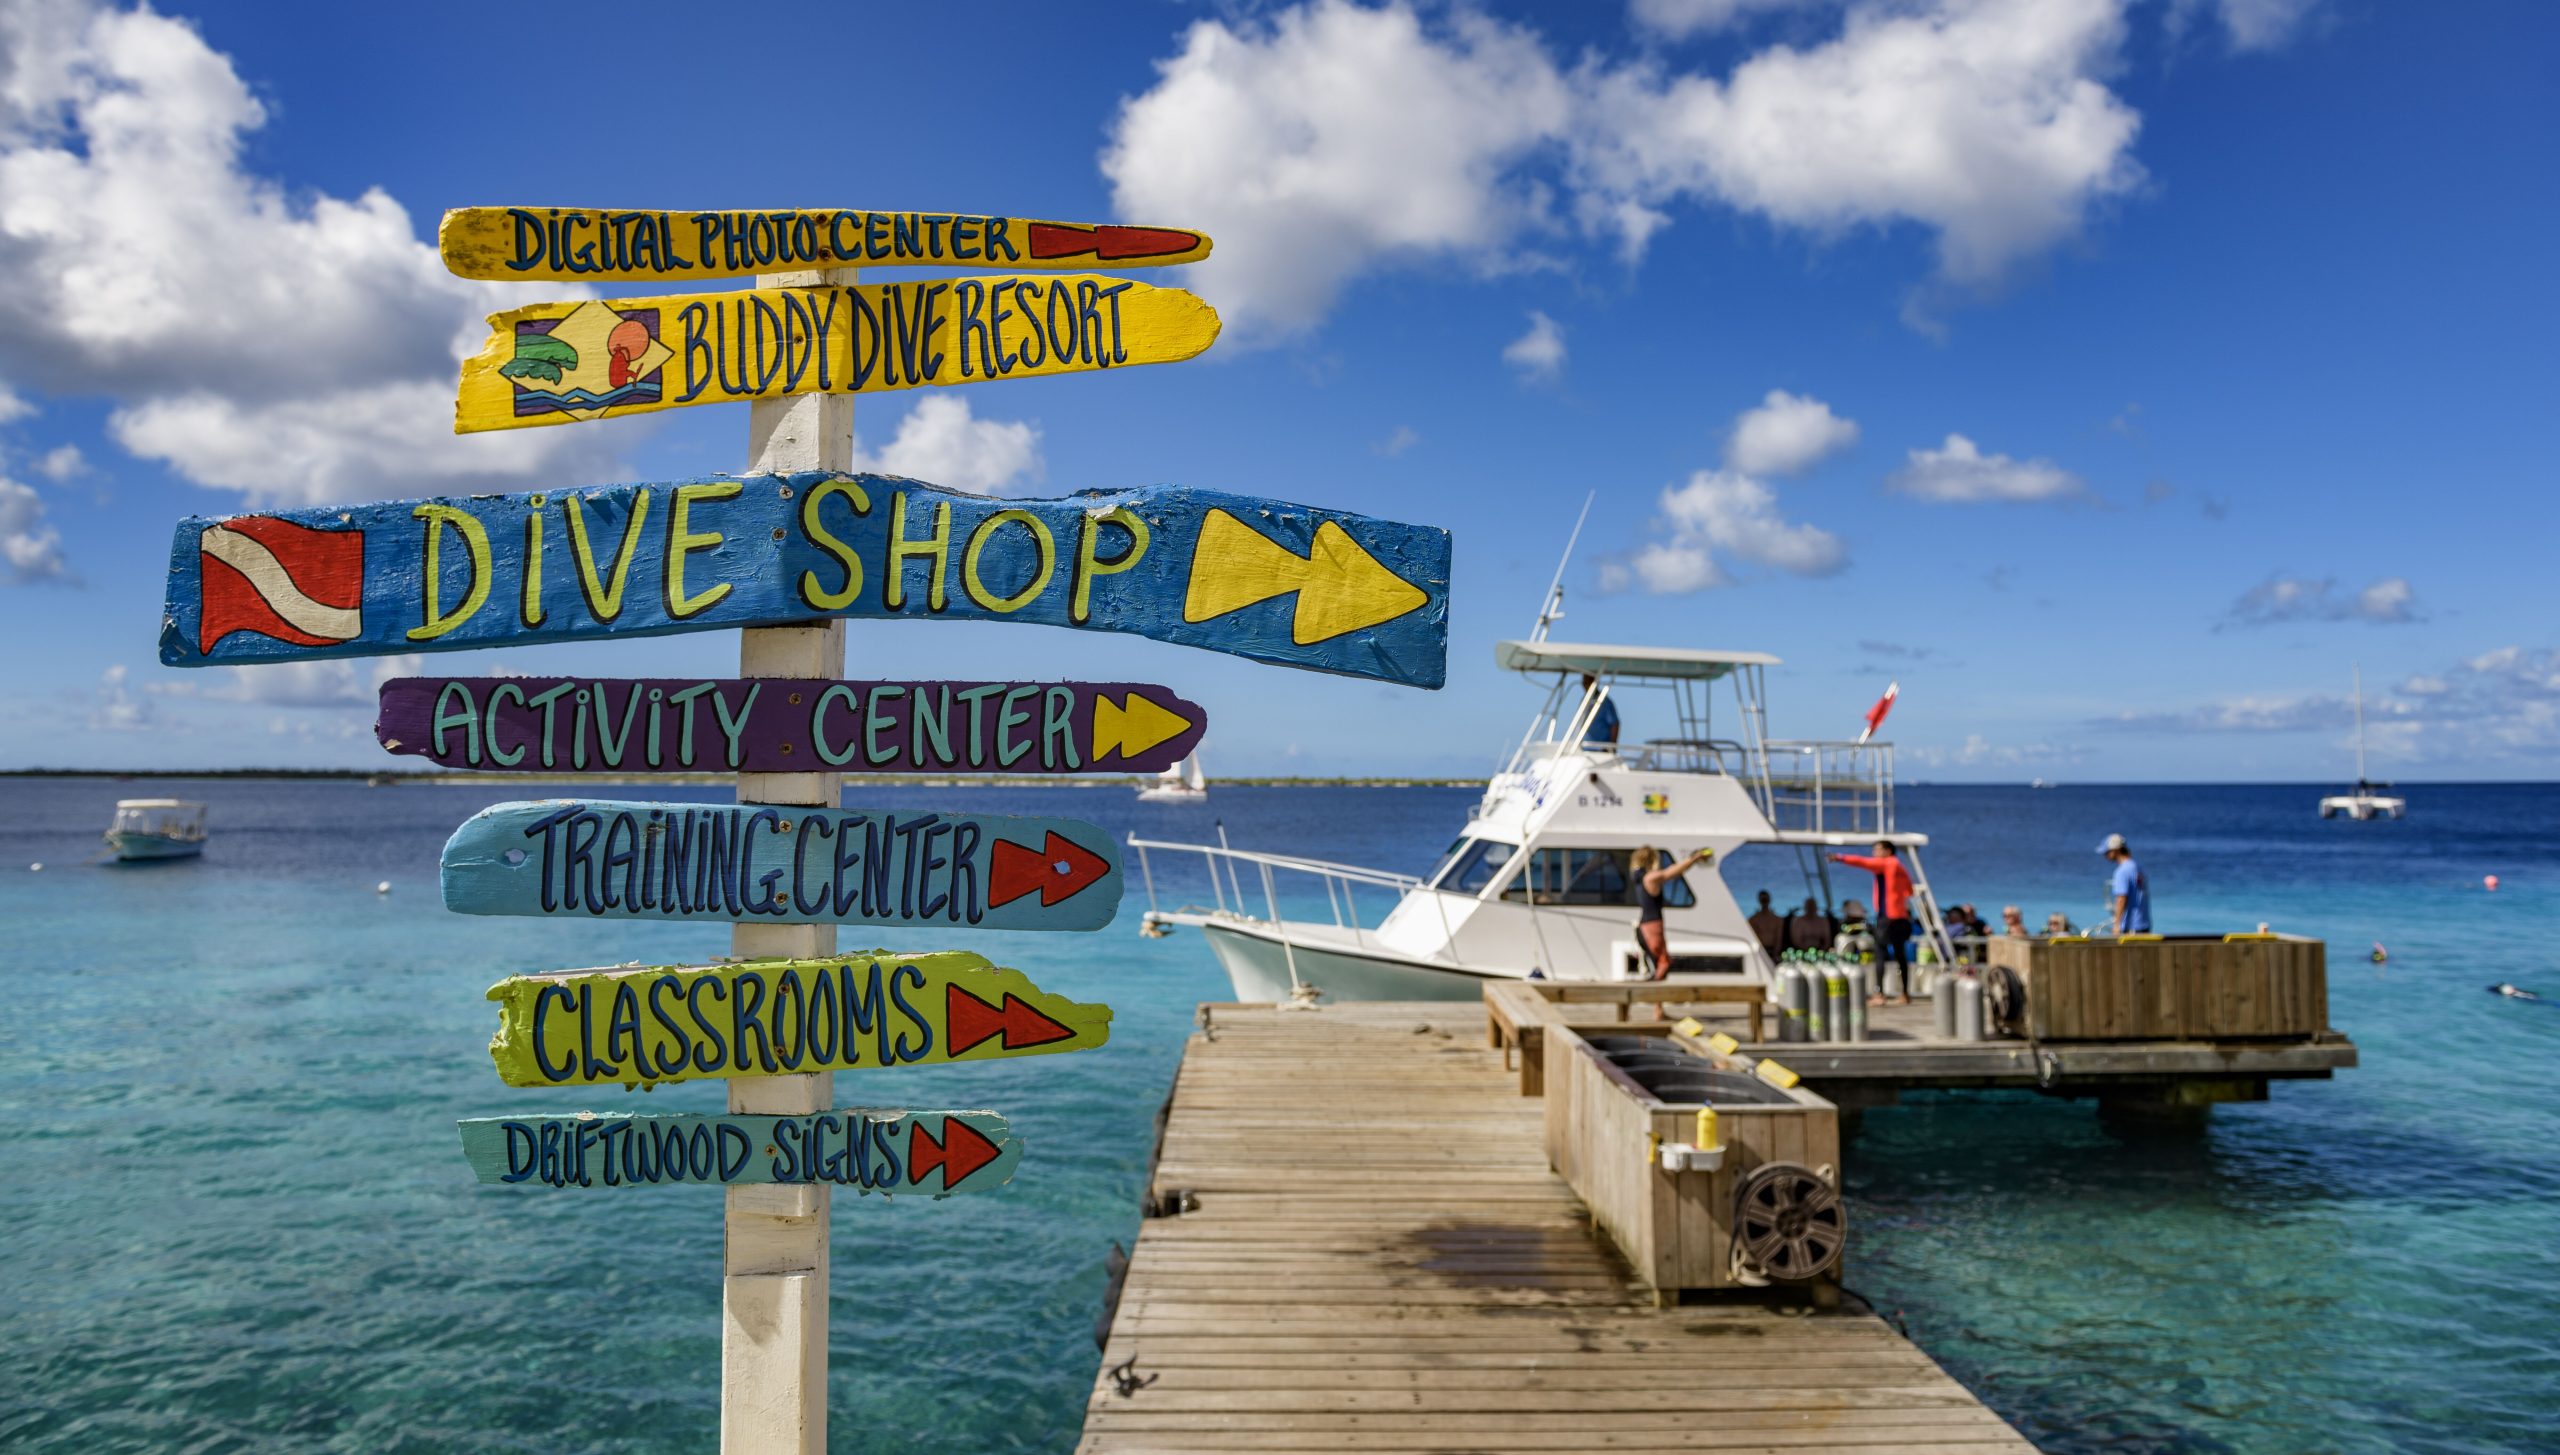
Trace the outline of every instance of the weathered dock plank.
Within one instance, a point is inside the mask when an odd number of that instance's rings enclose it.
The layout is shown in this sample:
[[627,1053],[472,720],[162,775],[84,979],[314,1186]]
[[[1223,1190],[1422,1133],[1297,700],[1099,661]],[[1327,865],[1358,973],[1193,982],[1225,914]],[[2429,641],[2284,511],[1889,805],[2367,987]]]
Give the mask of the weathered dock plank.
[[[1685,1450],[2010,1455],[2034,1448],[1878,1317],[1853,1309],[1795,1315],[1744,1303],[1656,1310],[1649,1291],[1592,1231],[1587,1212],[1545,1164],[1540,1102],[1521,1098],[1497,1051],[1484,1048],[1484,1011],[1469,1005],[1353,1004],[1309,1013],[1217,1005],[1190,1043],[1177,1079],[1149,1197],[1188,1211],[1146,1221],[1131,1255],[1079,1449],[1087,1455],[1222,1451],[1296,1452]],[[1143,1385],[1122,1394],[1120,1368]]]

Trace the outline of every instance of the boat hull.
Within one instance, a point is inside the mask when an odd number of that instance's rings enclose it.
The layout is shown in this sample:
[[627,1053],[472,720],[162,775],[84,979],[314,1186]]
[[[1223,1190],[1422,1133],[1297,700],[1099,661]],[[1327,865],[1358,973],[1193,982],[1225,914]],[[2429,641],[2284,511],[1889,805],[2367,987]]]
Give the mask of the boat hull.
[[1286,947],[1271,937],[1211,923],[1201,929],[1233,985],[1239,1002],[1288,1004],[1293,998],[1292,959],[1296,968],[1296,983],[1314,986],[1325,1001],[1413,1000],[1472,1001],[1480,998],[1484,984],[1518,976],[1422,965],[1396,959],[1298,944]]
[[117,860],[127,862],[164,860],[200,856],[204,846],[203,840],[177,840],[158,836],[109,831],[105,837]]

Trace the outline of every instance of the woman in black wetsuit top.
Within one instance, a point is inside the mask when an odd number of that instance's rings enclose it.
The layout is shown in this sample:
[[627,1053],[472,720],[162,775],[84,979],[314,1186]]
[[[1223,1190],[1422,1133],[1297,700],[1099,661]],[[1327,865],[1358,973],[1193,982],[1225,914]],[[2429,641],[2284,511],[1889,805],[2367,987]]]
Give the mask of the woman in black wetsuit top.
[[1675,865],[1667,863],[1664,851],[1648,845],[1634,850],[1629,865],[1639,912],[1639,940],[1655,980],[1668,975],[1670,963],[1664,920],[1664,890],[1668,884],[1711,857],[1708,851],[1700,849]]

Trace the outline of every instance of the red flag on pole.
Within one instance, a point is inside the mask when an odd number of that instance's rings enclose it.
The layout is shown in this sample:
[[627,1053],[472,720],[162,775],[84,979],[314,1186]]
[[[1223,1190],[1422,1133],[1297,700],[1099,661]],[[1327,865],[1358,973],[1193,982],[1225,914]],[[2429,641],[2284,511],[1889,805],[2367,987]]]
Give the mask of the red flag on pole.
[[1867,743],[1885,720],[1898,696],[1898,679],[1890,684],[1884,693],[1865,715],[1865,728],[1857,741],[1861,744]]

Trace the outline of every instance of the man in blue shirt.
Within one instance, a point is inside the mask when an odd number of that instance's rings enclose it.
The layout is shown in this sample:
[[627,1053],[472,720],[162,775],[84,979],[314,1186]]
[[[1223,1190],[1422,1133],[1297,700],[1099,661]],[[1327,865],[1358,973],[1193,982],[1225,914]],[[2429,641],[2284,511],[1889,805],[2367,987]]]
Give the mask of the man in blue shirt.
[[2147,877],[2130,852],[2122,833],[2111,833],[2099,847],[2099,851],[2113,865],[2109,878],[2113,930],[2117,935],[2150,933],[2152,928]]
[[[1620,731],[1619,713],[1612,697],[1604,696],[1591,723],[1586,731],[1585,742],[1590,745],[1617,745]],[[1592,691],[1595,681],[1593,674],[1584,673],[1581,680],[1586,696]]]

